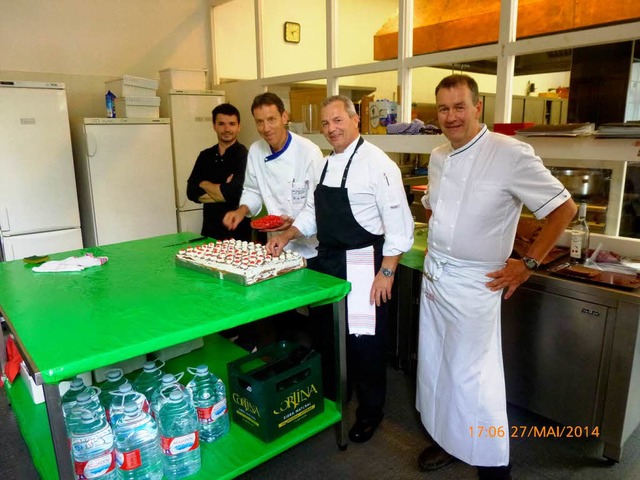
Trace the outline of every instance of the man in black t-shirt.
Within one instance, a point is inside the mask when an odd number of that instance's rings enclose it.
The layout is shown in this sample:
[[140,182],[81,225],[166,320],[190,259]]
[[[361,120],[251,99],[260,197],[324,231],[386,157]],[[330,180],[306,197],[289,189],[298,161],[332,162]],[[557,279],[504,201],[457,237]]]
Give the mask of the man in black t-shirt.
[[248,218],[244,219],[238,227],[233,231],[228,230],[222,223],[222,219],[227,212],[237,209],[243,186],[248,152],[245,146],[236,141],[240,128],[240,113],[236,107],[228,103],[224,103],[215,107],[212,112],[213,127],[218,139],[218,144],[201,152],[198,157],[187,183],[187,195],[190,200],[203,204],[203,220],[202,235],[221,240],[230,238],[251,241],[251,229]]

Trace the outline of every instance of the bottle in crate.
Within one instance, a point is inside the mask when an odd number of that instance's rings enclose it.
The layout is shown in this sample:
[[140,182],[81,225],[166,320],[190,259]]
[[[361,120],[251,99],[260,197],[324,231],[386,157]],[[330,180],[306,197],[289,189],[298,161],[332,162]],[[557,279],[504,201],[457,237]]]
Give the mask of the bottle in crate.
[[171,480],[177,480],[194,474],[199,471],[201,463],[197,414],[188,394],[177,386],[174,386],[166,402],[159,411],[159,419],[158,424],[160,432],[160,440],[163,457],[164,475]]
[[116,459],[113,434],[111,428],[105,418],[87,409],[82,409],[79,420],[71,425],[70,443],[75,475],[75,479],[117,480]]
[[209,371],[207,365],[200,365],[196,369],[189,367],[188,371],[194,375],[193,379],[188,383],[187,388],[190,392],[198,415],[200,435],[201,440],[207,442],[213,442],[228,433],[230,429],[225,386],[221,379]]
[[156,421],[147,413],[143,411],[136,402],[127,402],[124,406],[123,415],[117,420],[113,429],[114,434],[119,478],[123,480],[161,480],[163,476],[162,452],[160,448],[159,435]]
[[148,361],[143,365],[143,370],[133,382],[133,388],[137,391],[143,394],[147,398],[148,402],[151,402],[151,398],[154,391],[160,386],[162,382],[164,362],[157,363],[156,361]]
[[119,386],[119,390],[111,392],[112,400],[107,415],[112,426],[113,427],[116,423],[124,414],[125,405],[129,402],[135,403],[143,412],[148,413],[149,411],[149,404],[146,398],[142,393],[135,391],[130,383],[125,383]]

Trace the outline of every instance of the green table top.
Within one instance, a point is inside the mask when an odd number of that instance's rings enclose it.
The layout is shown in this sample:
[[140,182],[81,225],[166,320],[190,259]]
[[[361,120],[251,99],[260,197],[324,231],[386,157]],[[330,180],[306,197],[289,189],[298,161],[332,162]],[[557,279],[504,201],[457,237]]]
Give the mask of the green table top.
[[422,271],[424,262],[425,252],[427,244],[428,229],[425,227],[421,228],[416,228],[414,232],[414,243],[411,249],[403,254],[400,261],[400,264],[413,269]]
[[242,286],[175,265],[174,256],[182,246],[173,244],[195,238],[197,234],[185,232],[51,255],[52,259],[62,259],[87,253],[110,258],[106,264],[79,272],[51,273],[37,273],[21,260],[0,263],[0,308],[34,370],[40,372],[45,383],[55,383],[78,374],[292,309],[307,305],[335,302],[345,297],[351,288],[348,282],[306,269],[300,270],[248,287]]

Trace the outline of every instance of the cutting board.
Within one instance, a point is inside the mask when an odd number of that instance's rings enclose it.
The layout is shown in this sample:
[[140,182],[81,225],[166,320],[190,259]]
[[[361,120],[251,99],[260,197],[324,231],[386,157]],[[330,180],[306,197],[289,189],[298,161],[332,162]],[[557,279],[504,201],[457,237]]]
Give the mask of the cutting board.
[[627,290],[634,290],[640,286],[640,277],[637,275],[630,275],[613,272],[585,269],[582,272],[572,271],[570,263],[563,263],[547,270],[552,274],[558,276],[609,287]]

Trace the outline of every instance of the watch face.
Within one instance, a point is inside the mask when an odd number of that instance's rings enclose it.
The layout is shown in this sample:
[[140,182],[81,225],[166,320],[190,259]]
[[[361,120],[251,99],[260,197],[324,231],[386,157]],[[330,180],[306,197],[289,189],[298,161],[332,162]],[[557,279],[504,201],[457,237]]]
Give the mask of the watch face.
[[299,23],[291,22],[284,22],[284,38],[286,42],[295,43],[300,43],[300,34],[301,28]]
[[532,270],[537,268],[538,264],[534,259],[530,258],[523,258],[523,260],[527,268]]
[[382,268],[381,271],[383,275],[383,276],[388,277],[392,277],[394,272],[393,271],[393,270],[385,268]]

